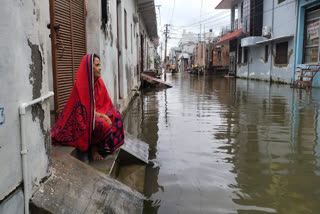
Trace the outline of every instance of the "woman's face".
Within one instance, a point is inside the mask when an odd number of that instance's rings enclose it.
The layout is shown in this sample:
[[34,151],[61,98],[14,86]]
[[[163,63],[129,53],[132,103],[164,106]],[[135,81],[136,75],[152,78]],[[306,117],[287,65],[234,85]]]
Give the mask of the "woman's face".
[[96,80],[97,79],[100,77],[101,77],[101,66],[99,58],[95,57],[94,59],[93,66],[94,79]]

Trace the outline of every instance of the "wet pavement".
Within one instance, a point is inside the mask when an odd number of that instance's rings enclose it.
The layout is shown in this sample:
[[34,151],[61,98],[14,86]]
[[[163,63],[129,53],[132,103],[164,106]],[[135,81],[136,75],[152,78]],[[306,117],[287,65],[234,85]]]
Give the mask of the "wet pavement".
[[320,89],[304,90],[291,89],[289,85],[280,85],[257,81],[237,79],[230,79],[214,76],[195,76],[184,73],[167,76],[167,80],[174,88],[161,90],[145,90],[133,103],[124,118],[125,129],[130,133],[148,143],[150,147],[149,159],[153,163],[147,167],[144,192],[147,197],[144,206],[144,213],[159,213],[163,214],[180,213],[184,214],[207,213],[285,213],[296,214],[319,213],[320,206]]

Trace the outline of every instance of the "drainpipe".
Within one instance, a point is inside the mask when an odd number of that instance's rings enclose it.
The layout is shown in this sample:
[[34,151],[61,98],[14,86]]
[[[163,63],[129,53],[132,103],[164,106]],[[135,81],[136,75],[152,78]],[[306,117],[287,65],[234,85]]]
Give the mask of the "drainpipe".
[[30,197],[29,188],[29,183],[28,168],[27,155],[28,151],[26,142],[25,141],[26,137],[25,126],[25,118],[26,108],[38,103],[42,103],[43,102],[47,99],[53,96],[55,94],[52,92],[50,92],[46,95],[31,101],[20,104],[19,108],[20,120],[21,141],[21,145],[22,165],[23,182],[24,188],[24,196],[25,214],[29,214],[29,195]]
[[[273,42],[271,42],[270,45],[270,77],[269,75],[270,81],[270,85],[272,81],[272,75],[273,65],[272,67],[273,61]],[[272,4],[272,32],[271,36],[273,37],[274,27],[274,1],[276,0],[271,0],[273,1]]]
[[297,0],[297,4],[296,8],[297,6],[296,12],[297,10],[296,15],[296,23],[295,36],[295,40],[294,55],[294,65],[292,77],[292,82],[293,84],[295,80],[296,66],[296,57],[297,41],[297,37],[298,25],[299,9],[299,0]]

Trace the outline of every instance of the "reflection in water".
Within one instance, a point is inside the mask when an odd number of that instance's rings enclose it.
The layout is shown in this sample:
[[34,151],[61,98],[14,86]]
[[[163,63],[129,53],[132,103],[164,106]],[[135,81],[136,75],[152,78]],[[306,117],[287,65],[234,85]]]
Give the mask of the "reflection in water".
[[166,78],[175,86],[170,89],[158,91],[144,91],[142,95],[134,101],[125,118],[126,130],[148,143],[150,147],[150,158],[154,165],[147,168],[145,188],[145,194],[148,199],[145,204],[145,213],[310,213],[316,213],[320,208],[320,145],[319,141],[320,127],[319,109],[320,101],[320,89],[313,89],[309,91],[292,89],[286,85],[270,85],[270,83],[242,80],[227,79],[214,76],[197,77],[182,73]]

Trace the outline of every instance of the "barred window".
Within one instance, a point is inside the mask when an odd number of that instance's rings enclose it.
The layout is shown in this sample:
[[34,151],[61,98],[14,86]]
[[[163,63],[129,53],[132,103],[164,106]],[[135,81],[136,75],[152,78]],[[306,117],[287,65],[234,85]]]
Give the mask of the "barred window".
[[319,51],[319,34],[318,30],[320,26],[320,8],[319,6],[315,8],[312,8],[306,11],[305,29],[304,34],[304,52],[303,63],[316,63],[320,60],[318,59]]

